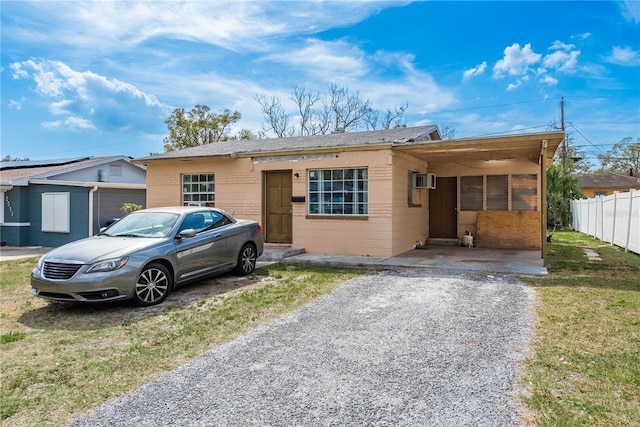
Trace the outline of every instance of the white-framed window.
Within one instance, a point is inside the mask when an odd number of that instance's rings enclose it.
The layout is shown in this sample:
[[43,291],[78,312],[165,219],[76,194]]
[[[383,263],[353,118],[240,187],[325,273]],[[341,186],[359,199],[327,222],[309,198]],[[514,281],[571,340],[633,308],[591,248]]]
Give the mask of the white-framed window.
[[202,206],[215,207],[215,176],[211,173],[201,173],[197,174],[182,174],[182,202],[184,206]]
[[70,233],[70,192],[51,192],[49,193],[42,193],[42,231],[45,232]]
[[339,169],[316,169],[308,171],[309,198],[308,209],[309,215],[340,215],[345,216],[368,215],[368,168],[341,168]]

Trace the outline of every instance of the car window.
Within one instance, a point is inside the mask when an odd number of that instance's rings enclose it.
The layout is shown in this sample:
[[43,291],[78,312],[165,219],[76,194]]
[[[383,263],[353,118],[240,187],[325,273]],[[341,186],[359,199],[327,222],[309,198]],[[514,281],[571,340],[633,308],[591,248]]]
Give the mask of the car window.
[[135,212],[126,216],[122,219],[111,226],[104,234],[111,236],[153,237],[167,237],[170,231],[178,219],[178,214],[159,212]]
[[198,233],[220,227],[229,224],[233,222],[230,218],[218,212],[212,211],[204,211],[200,212],[192,213],[186,216],[180,228],[180,231],[187,229],[193,229]]

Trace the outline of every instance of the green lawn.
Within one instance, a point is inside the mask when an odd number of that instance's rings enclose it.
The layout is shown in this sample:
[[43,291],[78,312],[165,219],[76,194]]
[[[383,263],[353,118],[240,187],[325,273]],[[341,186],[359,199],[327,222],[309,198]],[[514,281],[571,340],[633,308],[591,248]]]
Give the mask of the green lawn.
[[360,270],[331,267],[275,265],[259,269],[247,278],[224,276],[177,289],[162,305],[141,308],[122,303],[91,305],[50,303],[32,296],[27,280],[37,258],[0,263],[0,370],[3,374],[0,395],[0,424],[8,426],[52,426],[70,422],[73,415],[87,412],[109,399],[122,395],[158,376],[181,365],[212,347],[233,339],[262,323],[269,322],[331,291],[349,279],[361,274]]
[[[525,400],[533,411],[537,426],[640,426],[640,256],[580,234],[572,232],[556,232],[548,249],[549,276],[527,280],[535,287],[538,300],[536,337],[533,343],[533,357],[527,361],[525,380],[529,385],[531,393]],[[590,248],[599,254],[601,261],[589,261],[581,248]]]

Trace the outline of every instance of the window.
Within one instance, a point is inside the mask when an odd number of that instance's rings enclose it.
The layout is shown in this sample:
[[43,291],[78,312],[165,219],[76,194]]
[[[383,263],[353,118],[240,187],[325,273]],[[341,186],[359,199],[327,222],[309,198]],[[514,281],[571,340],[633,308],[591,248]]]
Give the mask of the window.
[[354,168],[352,169],[331,169],[309,170],[308,174],[309,180],[309,215],[368,215],[368,168]]
[[483,176],[467,176],[460,178],[460,207],[462,211],[474,211],[483,210]]
[[537,211],[537,176],[534,174],[523,174],[521,175],[512,175],[512,211]]
[[213,207],[215,204],[215,189],[214,174],[184,174],[182,177],[182,202],[184,206],[204,206]]
[[413,184],[413,180],[414,172],[410,171],[408,171],[408,189],[407,187],[408,205],[410,206],[414,205],[413,194],[414,189]]
[[231,219],[218,212],[210,211],[194,212],[187,215],[180,227],[180,231],[187,229],[194,229],[197,233],[210,230],[233,223]]
[[70,192],[57,192],[55,193],[42,193],[42,231],[47,232],[70,233]]
[[508,175],[496,175],[494,176],[487,176],[487,210],[493,210],[508,211]]

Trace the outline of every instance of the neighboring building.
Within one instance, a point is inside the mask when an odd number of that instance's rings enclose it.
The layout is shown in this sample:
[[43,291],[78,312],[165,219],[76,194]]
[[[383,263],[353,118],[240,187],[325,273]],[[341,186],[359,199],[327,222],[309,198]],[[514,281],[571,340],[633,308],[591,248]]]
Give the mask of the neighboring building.
[[125,202],[145,205],[146,172],[144,167],[131,163],[131,158],[123,156],[91,157],[51,160],[1,162],[0,168],[0,185],[3,207],[0,211],[0,228],[2,244],[12,246],[37,246],[54,247],[95,234],[111,219],[120,217],[124,214],[120,209]]
[[587,198],[593,198],[600,195],[604,196],[613,194],[615,192],[627,192],[633,189],[640,190],[640,177],[631,175],[633,172],[628,175],[609,173],[583,174],[577,176],[579,185],[583,195]]
[[504,248],[537,248],[544,253],[546,222],[546,170],[563,136],[563,132],[554,132],[442,141],[437,126],[420,127],[275,139],[215,143],[133,160],[147,166],[147,206],[200,204],[222,208],[235,216],[257,220],[264,224],[265,242],[288,244],[316,253],[388,257],[400,254],[429,239],[449,239],[454,242],[468,231],[475,237],[477,246]]

